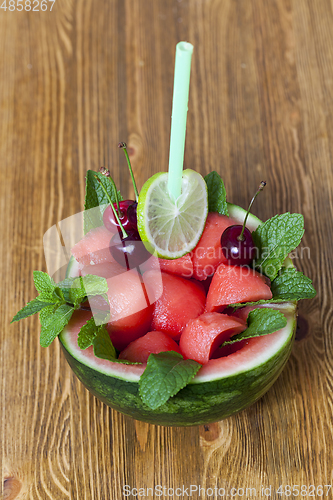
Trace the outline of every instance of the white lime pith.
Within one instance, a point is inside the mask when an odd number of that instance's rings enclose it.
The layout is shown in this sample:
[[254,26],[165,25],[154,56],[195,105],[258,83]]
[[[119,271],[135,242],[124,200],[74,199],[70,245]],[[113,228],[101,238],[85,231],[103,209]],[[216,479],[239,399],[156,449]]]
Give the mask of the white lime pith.
[[137,210],[138,228],[141,239],[151,245],[159,257],[166,259],[177,259],[194,249],[200,238],[204,228],[208,212],[208,203],[207,186],[202,176],[193,170],[188,169],[183,171],[181,194],[175,202],[170,198],[167,187],[168,174],[163,172],[155,174],[144,185],[140,193]]

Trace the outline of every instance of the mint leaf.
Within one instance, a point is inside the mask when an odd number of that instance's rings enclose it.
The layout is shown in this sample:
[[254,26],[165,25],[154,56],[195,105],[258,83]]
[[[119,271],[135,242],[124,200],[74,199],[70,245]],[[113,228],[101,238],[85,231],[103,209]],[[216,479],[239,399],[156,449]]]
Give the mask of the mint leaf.
[[69,291],[69,302],[73,304],[75,307],[79,305],[85,298],[87,294],[86,293],[83,283],[82,277],[78,277],[73,279],[72,285]]
[[104,277],[93,275],[87,274],[82,278],[83,282],[83,285],[87,296],[91,296],[107,294],[108,290],[108,285],[106,280]]
[[41,301],[37,298],[35,298],[23,307],[14,317],[11,322],[12,323],[20,320],[35,314],[39,312],[44,308],[50,305],[50,303],[45,302]]
[[100,325],[97,330],[97,333],[93,340],[93,347],[95,356],[102,359],[106,359],[112,361],[114,361],[116,357],[116,352],[109,335],[105,327]]
[[59,307],[56,310],[51,316],[43,321],[40,337],[40,343],[42,347],[48,347],[53,341],[61,332],[66,325],[69,321],[73,313],[74,309],[70,305],[64,304]]
[[39,271],[34,271],[33,273],[33,277],[36,290],[41,293],[46,294],[52,294],[56,287],[56,285],[54,281],[47,273]]
[[142,364],[137,362],[133,362],[116,358],[116,351],[113,345],[106,328],[103,326],[96,326],[94,318],[90,318],[86,324],[82,326],[78,336],[78,345],[81,349],[85,349],[92,345],[94,346],[94,353],[97,357],[124,364]]
[[78,335],[78,340],[77,340],[79,348],[84,350],[93,344],[93,341],[97,333],[98,328],[95,323],[94,318],[92,317],[81,328]]
[[272,280],[276,277],[279,270],[280,270],[287,255],[298,246],[304,233],[304,220],[302,214],[290,214],[288,211],[287,213],[275,216],[259,226],[252,234],[255,246],[259,249],[259,257],[255,262],[255,267]]
[[204,179],[207,185],[208,193],[208,208],[209,212],[217,212],[223,215],[229,216],[226,199],[226,192],[224,184],[222,179],[216,171],[211,171],[208,175],[204,177]]
[[269,334],[279,330],[287,325],[287,321],[285,316],[279,311],[274,309],[268,308],[258,308],[251,311],[250,312],[247,319],[248,328],[244,331],[231,337],[231,339],[223,344],[224,345],[233,343],[241,340],[255,337]]
[[61,290],[67,302],[77,306],[81,303],[88,297],[98,295],[102,295],[107,301],[107,295],[108,287],[106,279],[102,277],[89,274],[83,277],[79,277],[67,278],[58,284],[58,286]]
[[289,302],[289,300],[294,300],[292,299],[287,299],[277,298],[273,297],[272,299],[263,299],[256,301],[252,302],[238,303],[231,304],[227,307],[229,307],[235,310],[248,306],[253,306],[266,304],[273,303],[280,303]]
[[84,300],[86,296],[86,292],[83,285],[82,277],[71,277],[64,280],[58,283],[58,287],[59,287],[62,293],[65,298],[66,302],[70,303],[76,306]]
[[64,297],[60,289],[59,289],[54,281],[47,273],[39,271],[34,271],[33,275],[35,287],[40,294],[37,299],[43,302],[46,302],[63,304],[65,301]]
[[[89,210],[103,205],[109,205],[109,201],[96,177],[101,181],[113,203],[117,202],[116,201],[113,187],[109,179],[99,172],[88,170],[86,177],[86,191],[84,209],[85,209],[84,218],[84,232],[85,234],[93,228],[103,225],[103,221],[102,217],[103,213],[103,209],[101,206],[101,210]],[[117,192],[119,202],[123,199],[118,190]]]
[[156,409],[161,406],[171,397],[178,393],[182,388],[186,386],[199,370],[201,365],[195,361],[189,359],[185,360],[180,354],[173,351],[163,352],[157,354],[150,354],[148,359],[147,366],[139,381],[139,393],[144,403],[151,409]]
[[59,306],[56,304],[52,304],[45,307],[40,311],[39,315],[39,319],[42,326],[47,322],[48,322],[51,315],[56,311]]
[[77,277],[73,278],[67,278],[57,284],[57,285],[60,289],[67,303],[71,303],[71,301],[70,292],[73,285],[74,281],[78,279]]
[[275,298],[286,300],[299,300],[312,298],[316,296],[316,291],[313,286],[310,278],[304,276],[302,272],[298,272],[295,268],[283,268],[277,277],[273,281],[271,285],[273,296]]
[[[57,286],[56,286],[54,290],[53,294],[56,299],[56,303],[57,302],[65,303],[66,301],[63,293],[61,289]],[[40,300],[43,296],[43,294],[42,293],[39,297]]]

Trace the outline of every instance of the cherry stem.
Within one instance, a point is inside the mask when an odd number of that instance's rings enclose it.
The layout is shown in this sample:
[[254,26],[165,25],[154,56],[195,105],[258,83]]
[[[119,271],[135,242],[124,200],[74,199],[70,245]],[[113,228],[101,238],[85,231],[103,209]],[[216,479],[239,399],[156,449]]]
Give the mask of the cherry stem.
[[127,162],[131,177],[134,189],[135,194],[136,202],[138,202],[138,198],[139,196],[136,184],[129,157],[127,150],[127,146],[125,142],[121,142],[118,144],[118,148],[122,149],[124,152]]
[[[124,238],[128,237],[128,235],[125,230],[118,216],[117,212],[109,195],[103,184],[99,178],[95,175],[95,177],[98,181],[104,192],[109,202],[112,209],[117,222],[122,231],[123,237]],[[113,187],[117,204],[119,208],[119,205],[117,191],[115,184],[112,178],[110,176],[109,179]],[[118,208],[119,209],[119,213],[120,213],[120,209]]]
[[[101,167],[99,171],[104,177],[110,178],[110,171],[104,167]],[[112,188],[113,186],[116,201],[118,212],[120,215],[120,217],[122,213],[120,209],[118,197],[117,191],[113,185]],[[112,177],[111,180],[112,182]]]
[[244,237],[243,236],[247,220],[249,214],[253,203],[258,195],[260,191],[262,191],[266,185],[266,181],[262,181],[259,186],[258,190],[257,191],[253,197],[249,205],[243,224],[242,230],[240,234],[237,238],[239,241],[243,241],[244,239]]

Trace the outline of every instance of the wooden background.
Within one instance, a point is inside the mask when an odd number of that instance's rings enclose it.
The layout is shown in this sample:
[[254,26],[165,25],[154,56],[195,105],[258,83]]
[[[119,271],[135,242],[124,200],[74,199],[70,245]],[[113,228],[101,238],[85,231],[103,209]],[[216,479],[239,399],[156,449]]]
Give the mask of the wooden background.
[[[0,25],[1,293],[1,456],[5,499],[38,499],[121,500],[123,484],[145,488],[160,484],[170,489],[195,484],[205,488],[257,488],[257,498],[267,498],[260,489],[272,485],[271,498],[288,498],[273,491],[281,485],[333,485],[332,388],[333,321],[332,290],[333,255],[332,223],[333,87],[333,1],[321,0],[56,0],[52,12],[12,11],[0,9]],[[297,267],[312,278],[318,293],[316,299],[300,304],[302,326],[286,369],[269,393],[251,408],[234,417],[213,425],[187,428],[164,428],[134,421],[112,411],[91,396],[73,376],[56,343],[46,350],[39,346],[39,325],[36,317],[9,326],[12,316],[35,295],[32,279],[32,270],[45,270],[42,242],[43,233],[54,223],[83,209],[85,171],[108,165],[124,196],[132,193],[124,156],[116,147],[119,140],[128,142],[138,187],[155,172],[167,169],[175,44],[182,39],[194,43],[185,165],[204,174],[215,168],[224,178],[229,200],[246,207],[260,180],[267,179],[268,187],[255,203],[255,213],[264,219],[284,211],[301,211],[305,217],[306,231],[302,246],[310,248],[297,261]],[[234,498],[255,498],[242,491]],[[160,498],[179,498],[171,494]]]

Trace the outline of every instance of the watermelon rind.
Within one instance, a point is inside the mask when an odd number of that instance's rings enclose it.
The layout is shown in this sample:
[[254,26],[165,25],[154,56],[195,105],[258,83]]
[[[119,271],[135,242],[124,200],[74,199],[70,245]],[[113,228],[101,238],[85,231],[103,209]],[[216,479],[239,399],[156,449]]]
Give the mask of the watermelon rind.
[[[286,327],[270,335],[275,335],[275,342],[261,352],[257,359],[249,359],[239,368],[218,369],[218,360],[212,360],[202,368],[191,382],[175,396],[169,399],[166,403],[155,410],[151,409],[142,402],[139,393],[139,378],[144,369],[145,365],[123,365],[119,363],[85,357],[68,330],[64,329],[59,338],[65,356],[73,371],[86,388],[100,400],[112,408],[135,419],[158,425],[171,426],[187,426],[211,423],[228,417],[248,407],[261,397],[268,390],[278,377],[289,357],[293,342],[296,325],[295,306],[290,303],[290,310],[285,313],[287,320]],[[248,342],[264,342],[264,337],[259,337]],[[209,368],[211,361],[213,366]]]
[[73,278],[79,276],[79,268],[80,270],[79,263],[75,260],[74,256],[71,256],[69,260],[66,272],[66,278]]
[[[235,220],[237,222],[241,224],[244,220],[247,212],[246,210],[236,205],[232,204],[228,202],[227,205],[229,216]],[[254,231],[262,222],[261,220],[251,213],[249,213],[246,225],[250,230],[250,231]]]
[[[264,395],[280,375],[291,353],[296,329],[297,306],[294,302],[282,304],[267,304],[263,307],[273,307],[283,312],[287,320],[287,325],[277,332],[266,336],[250,339],[246,347],[249,352],[248,357],[244,348],[228,356],[226,363],[212,360],[202,367],[191,382],[159,408],[152,410],[143,402],[139,394],[139,379],[146,365],[128,365],[109,361],[86,355],[77,345],[77,340],[67,326],[60,335],[59,340],[65,356],[74,373],[88,390],[106,405],[132,418],[157,425],[170,426],[189,426],[212,423],[226,418],[247,408]],[[230,216],[241,224],[247,211],[229,203],[228,207]],[[262,222],[250,213],[247,224],[250,230],[254,230]],[[78,270],[76,260],[70,259],[67,276],[75,276]],[[251,357],[251,349],[258,354]]]

